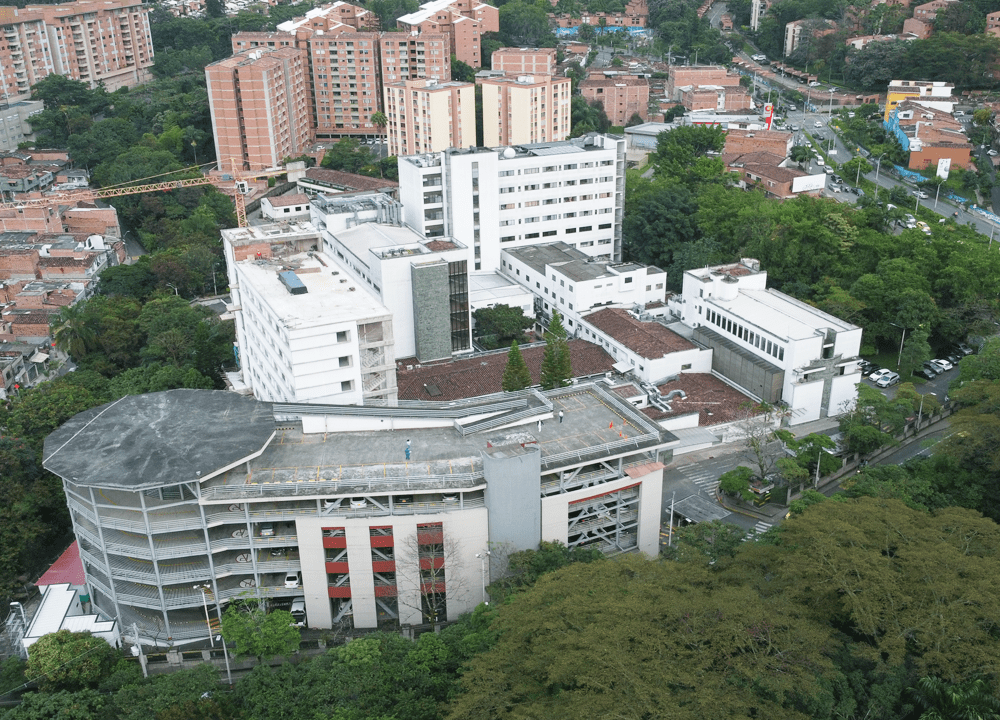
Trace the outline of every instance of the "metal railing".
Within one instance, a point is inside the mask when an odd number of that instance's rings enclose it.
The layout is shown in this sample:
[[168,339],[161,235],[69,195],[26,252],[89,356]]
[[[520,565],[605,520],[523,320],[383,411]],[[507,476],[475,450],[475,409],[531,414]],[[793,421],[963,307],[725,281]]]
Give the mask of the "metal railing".
[[[267,497],[326,496],[341,495],[353,492],[385,492],[406,490],[423,491],[434,489],[470,489],[485,483],[482,472],[472,473],[457,473],[449,475],[428,475],[420,477],[396,476],[345,478],[341,480],[319,481],[299,481],[295,480],[257,483],[250,485],[228,486],[217,486],[202,488],[202,496],[205,501],[247,499]],[[298,511],[297,515],[309,513]]]

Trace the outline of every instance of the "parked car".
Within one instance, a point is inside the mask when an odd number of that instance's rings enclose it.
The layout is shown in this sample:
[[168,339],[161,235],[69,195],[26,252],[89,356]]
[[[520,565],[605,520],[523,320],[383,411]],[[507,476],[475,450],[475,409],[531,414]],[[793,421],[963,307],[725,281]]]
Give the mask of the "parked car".
[[962,357],[960,354],[954,353],[950,353],[952,354],[947,355],[947,360],[952,363],[953,366],[957,365],[961,361]]
[[823,158],[818,158],[816,161],[817,166],[823,167],[825,166],[825,162]]
[[880,377],[875,383],[877,387],[884,388],[897,384],[900,380],[899,374],[890,371],[890,372]]
[[876,381],[885,375],[893,372],[889,369],[883,368],[873,372],[869,376],[869,380]]
[[961,352],[965,355],[973,354],[974,351],[973,348],[965,343],[960,343],[955,347]]
[[274,523],[269,522],[265,522],[260,525],[260,537],[273,537],[275,534],[275,528]]
[[932,370],[930,370],[925,367],[922,367],[914,371],[914,375],[921,377],[928,380],[932,380],[937,377],[937,373]]
[[835,173],[834,172],[833,168],[829,166],[825,166],[824,168],[824,172],[828,175],[832,175]]
[[869,361],[865,360],[861,360],[858,365],[859,371],[864,375],[868,375],[878,369],[877,365]]
[[331,499],[323,499],[323,509],[326,510],[332,509],[340,507],[341,499],[339,498],[335,498]]
[[366,508],[367,504],[366,498],[362,497],[356,497],[350,499],[350,509],[362,509]]
[[998,155],[998,151],[997,151],[993,149],[988,149],[987,154],[991,156],[995,156]]
[[822,84],[821,83],[817,81],[813,81],[809,83],[809,87],[818,87]]
[[926,199],[930,196],[922,190],[914,190],[911,194],[921,199]]
[[284,584],[285,588],[298,588],[300,585],[300,577],[298,572],[291,572],[285,575],[285,582]]
[[929,373],[935,377],[941,374],[940,368],[936,366],[929,361],[923,362],[922,368]]
[[842,186],[835,185],[831,185],[830,188],[834,193],[840,193],[842,188],[840,187]]
[[953,369],[953,364],[945,359],[932,359],[930,362],[942,368],[943,371],[947,371]]

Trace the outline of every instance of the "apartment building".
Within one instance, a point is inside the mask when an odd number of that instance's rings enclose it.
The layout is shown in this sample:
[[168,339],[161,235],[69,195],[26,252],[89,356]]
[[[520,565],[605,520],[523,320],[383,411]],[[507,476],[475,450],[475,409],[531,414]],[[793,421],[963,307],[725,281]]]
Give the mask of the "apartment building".
[[571,335],[581,335],[578,325],[583,315],[595,309],[608,307],[629,308],[665,303],[667,274],[658,268],[631,263],[614,263],[595,260],[578,249],[560,241],[556,242],[502,250],[500,272],[530,291],[535,296],[535,312],[547,321],[555,309],[564,317],[567,329]]
[[396,400],[396,390],[393,339],[393,319],[390,311],[346,276],[332,272],[336,262],[318,249],[323,241],[315,228],[309,222],[267,225],[222,230],[222,238],[231,288],[242,380],[258,400],[266,402],[302,402],[352,404]]
[[578,84],[580,92],[589,102],[600,101],[612,125],[625,126],[635,113],[644,121],[648,120],[649,88],[648,80],[644,77],[621,75],[592,75]]
[[927,39],[933,33],[933,26],[937,13],[958,0],[932,0],[926,3],[916,6],[912,17],[904,21],[903,28],[903,33],[912,35],[920,39]]
[[491,57],[491,67],[493,71],[515,76],[522,75],[536,76],[541,75],[553,75],[557,73],[556,48],[523,48],[505,47],[494,51]]
[[386,133],[390,156],[402,156],[443,151],[449,148],[476,144],[475,93],[473,84],[449,81],[442,83],[432,80],[406,80],[401,82],[386,84],[384,90],[384,104],[387,121]]
[[735,88],[740,87],[740,75],[736,73],[731,73],[723,66],[672,66],[669,68],[666,89],[667,99],[677,102],[681,101],[681,88],[704,86],[717,86],[725,88]]
[[81,0],[61,5],[30,5],[23,8],[8,7],[0,8],[0,23],[5,40],[0,46],[0,90],[7,99],[27,99],[32,86],[50,74],[59,74],[87,83],[92,88],[102,85],[110,92],[123,87],[130,87],[150,81],[154,55],[148,19],[149,6],[133,0]]
[[1000,11],[986,14],[986,34],[996,37],[1000,37]]
[[900,101],[885,124],[888,131],[892,133],[909,153],[908,168],[920,171],[929,166],[936,167],[940,159],[948,159],[953,167],[972,168],[972,146],[966,133],[966,128],[949,112],[925,105],[913,100]]
[[389,32],[382,35],[379,41],[381,70],[381,77],[383,85],[409,80],[427,79],[442,82],[450,81],[450,36],[446,33],[423,32],[418,34],[394,33]]
[[672,314],[691,330],[691,340],[713,350],[711,369],[766,403],[787,406],[791,426],[838,415],[857,398],[856,386],[860,379],[858,367],[862,329],[766,286],[767,271],[762,271],[757,260],[743,259],[737,263],[690,270],[684,273],[682,293],[668,302]]
[[572,79],[541,75],[537,76],[519,75],[518,76],[477,78],[477,84],[482,86],[483,110],[483,145],[490,147],[516,145],[565,140],[570,136]]
[[785,27],[784,40],[784,49],[783,58],[791,55],[801,44],[809,39],[816,39],[837,32],[837,24],[832,21],[821,19],[803,19],[787,23]]
[[34,140],[34,134],[29,121],[30,117],[39,113],[44,109],[42,101],[26,101],[11,102],[6,108],[0,109],[0,151],[16,151],[21,143]]
[[734,87],[702,85],[677,88],[680,93],[680,103],[687,111],[695,111],[735,112],[753,110],[754,106],[753,99],[747,89],[741,86]]
[[207,66],[205,71],[216,153],[219,163],[228,167],[228,161],[235,160],[238,166],[247,170],[257,170],[279,166],[284,158],[302,154],[313,142],[311,109],[308,99],[306,59],[301,51],[292,47],[281,47],[273,49],[258,48],[245,51]]
[[726,132],[724,154],[741,154],[753,152],[767,152],[786,159],[789,155],[794,143],[793,133],[789,132],[773,130],[747,130],[735,128],[731,128]]
[[509,147],[502,149],[470,148],[399,158],[400,195],[404,222],[429,238],[447,236],[461,239],[468,247],[470,267],[477,271],[499,271],[503,249],[561,240],[594,258],[616,262],[621,261],[621,232],[625,171],[625,140],[594,133],[570,140]]
[[499,32],[499,13],[497,8],[474,0],[434,0],[421,5],[418,11],[397,18],[398,28],[412,34],[432,33],[449,35],[449,51],[459,60],[475,68],[481,67],[483,63],[481,35],[488,32]]
[[[77,415],[46,438],[44,467],[61,477],[93,607],[102,616],[137,628],[143,644],[176,646],[203,640],[207,632],[205,606],[214,619],[231,599],[249,598],[288,608],[296,597],[305,601],[304,625],[316,628],[416,625],[453,620],[485,600],[484,587],[507,553],[534,548],[544,539],[614,555],[626,552],[658,553],[663,469],[678,441],[601,382],[559,390],[506,393],[444,403],[417,401],[398,408],[270,404],[229,392],[185,389],[128,397]],[[493,552],[485,566],[476,555]]]

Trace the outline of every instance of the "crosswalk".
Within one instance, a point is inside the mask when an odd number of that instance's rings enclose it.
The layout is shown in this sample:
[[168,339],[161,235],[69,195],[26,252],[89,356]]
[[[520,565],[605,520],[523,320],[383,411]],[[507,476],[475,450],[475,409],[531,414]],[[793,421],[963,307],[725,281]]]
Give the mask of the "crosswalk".
[[758,521],[753,529],[748,532],[744,540],[753,540],[756,536],[761,535],[767,531],[773,525],[762,521]]
[[700,492],[714,497],[716,489],[719,484],[719,474],[713,467],[705,468],[699,464],[693,464],[679,469],[684,477],[698,487]]

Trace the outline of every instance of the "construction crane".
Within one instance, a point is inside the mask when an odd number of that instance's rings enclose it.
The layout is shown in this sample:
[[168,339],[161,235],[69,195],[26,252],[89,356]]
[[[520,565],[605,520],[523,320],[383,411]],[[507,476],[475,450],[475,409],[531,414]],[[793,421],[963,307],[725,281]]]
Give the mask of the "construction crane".
[[34,207],[43,207],[53,205],[66,204],[152,192],[211,185],[223,192],[232,196],[234,200],[238,227],[247,227],[245,195],[249,188],[247,183],[252,180],[286,174],[286,169],[272,168],[240,175],[236,175],[230,180],[206,176],[131,186],[119,186],[97,189],[86,189],[46,195],[42,197],[4,203],[0,203],[0,209]]

